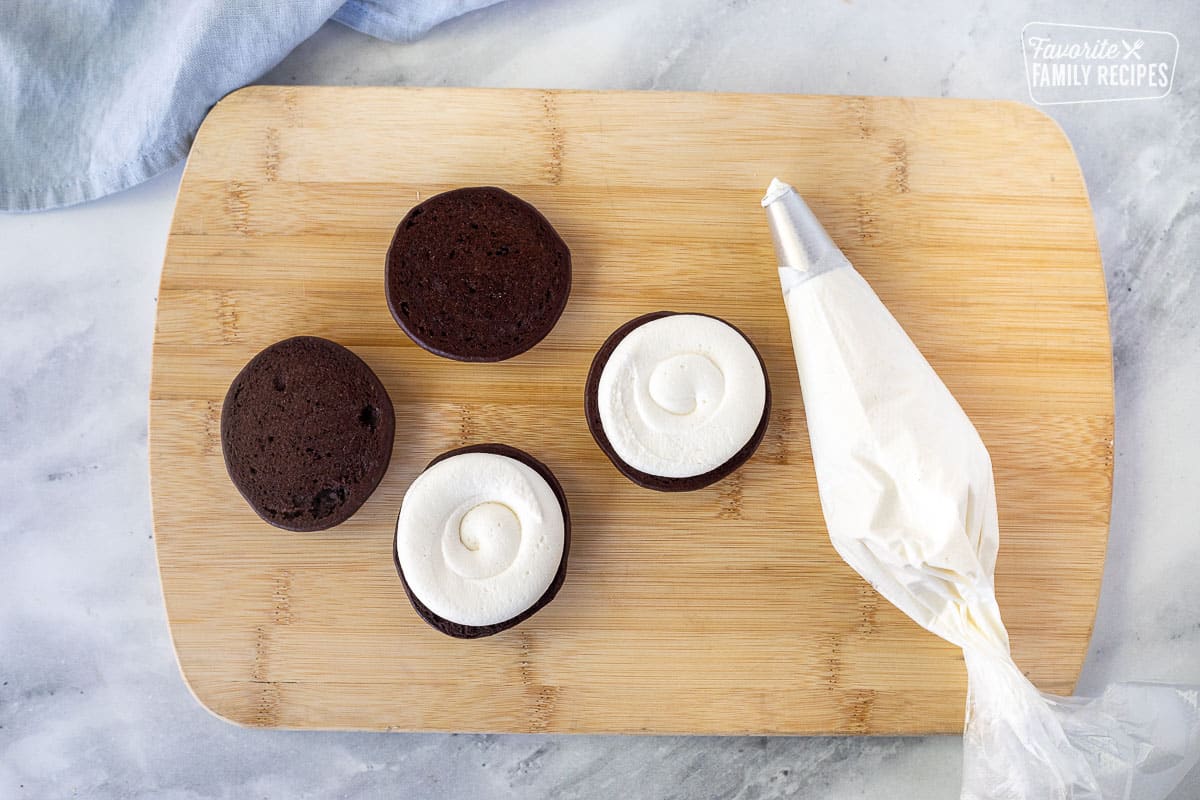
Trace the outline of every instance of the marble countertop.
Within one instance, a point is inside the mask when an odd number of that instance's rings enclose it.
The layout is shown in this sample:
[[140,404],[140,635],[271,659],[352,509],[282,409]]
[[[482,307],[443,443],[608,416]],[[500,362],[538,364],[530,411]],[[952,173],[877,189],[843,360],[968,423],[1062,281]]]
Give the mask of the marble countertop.
[[[157,580],[147,475],[146,406],[157,283],[180,167],[140,187],[75,209],[0,218],[0,475],[5,491],[0,527],[0,797],[183,798],[485,797],[646,798],[906,797],[956,798],[961,770],[959,737],[855,738],[429,735],[239,730],[206,713],[189,694],[175,665]],[[329,24],[263,79],[264,83],[462,85],[867,94],[1029,99],[1019,41],[1024,23],[1040,20],[1175,31],[1182,40],[1173,92],[1163,100],[1049,107],[1076,147],[1092,199],[1110,297],[1116,380],[1116,459],[1109,554],[1095,630],[1078,691],[1089,694],[1118,679],[1200,684],[1200,477],[1196,411],[1200,385],[1200,51],[1191,37],[1197,19],[1187,3],[1128,4],[939,2],[921,5],[920,15],[825,1],[794,11],[785,0],[556,0],[514,0],[446,24],[415,45],[388,45]],[[1173,800],[1200,798],[1200,768],[1171,795]]]

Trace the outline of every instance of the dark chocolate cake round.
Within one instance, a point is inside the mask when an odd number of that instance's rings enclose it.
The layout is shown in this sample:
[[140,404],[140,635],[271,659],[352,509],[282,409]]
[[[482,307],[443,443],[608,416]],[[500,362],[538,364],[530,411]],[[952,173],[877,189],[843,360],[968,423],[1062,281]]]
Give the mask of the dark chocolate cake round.
[[390,461],[395,427],[393,407],[386,390],[367,364],[346,348],[323,338],[300,336],[273,344],[254,357],[234,379],[225,397],[221,418],[221,440],[226,467],[235,486],[258,515],[273,525],[292,531],[312,531],[330,528],[348,519],[367,499],[379,483]]
[[545,217],[527,202],[497,187],[477,187],[452,190],[432,197],[412,208],[397,227],[386,261],[386,291],[390,309],[397,323],[418,345],[438,355],[457,360],[478,362],[501,361],[527,351],[550,333],[566,305],[571,285],[571,258],[567,246]]

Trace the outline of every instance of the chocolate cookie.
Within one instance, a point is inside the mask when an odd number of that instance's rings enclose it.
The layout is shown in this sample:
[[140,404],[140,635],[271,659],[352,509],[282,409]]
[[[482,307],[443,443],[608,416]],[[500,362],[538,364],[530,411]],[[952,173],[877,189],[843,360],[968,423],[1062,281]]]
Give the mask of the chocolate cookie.
[[268,523],[292,531],[324,530],[345,521],[362,505],[382,479],[390,459],[395,427],[393,407],[387,392],[370,367],[349,350],[327,339],[302,335],[273,344],[254,357],[235,378],[226,395],[222,409],[220,429],[225,464],[232,481],[250,506]]
[[533,347],[551,331],[566,305],[571,285],[571,258],[567,246],[548,221],[532,205],[497,187],[477,187],[452,190],[432,197],[413,207],[398,225],[386,259],[386,290],[389,307],[397,323],[416,344],[438,355],[460,361],[491,362],[511,358]]
[[[723,479],[747,461],[764,438],[770,414],[770,389],[764,362],[753,342],[738,328],[712,315],[659,311],[635,318],[618,327],[605,341],[593,359],[584,388],[585,418],[596,443],[619,471],[638,486],[660,491],[687,491],[703,488]],[[658,328],[644,347],[643,364],[615,375],[607,388],[610,393],[628,392],[624,403],[610,397],[609,414],[624,425],[619,437],[627,452],[624,456],[612,441],[618,432],[606,430],[600,395],[602,379],[617,348],[636,330],[672,318],[689,318],[687,326],[672,324],[676,330]],[[645,381],[643,386],[622,386],[621,379]],[[633,413],[648,415],[650,419],[627,419]],[[646,463],[637,465],[628,462],[635,455]],[[688,426],[689,415],[695,415],[696,425]],[[723,371],[714,359],[725,362]],[[726,398],[726,391],[740,394]],[[637,352],[625,356],[636,360]],[[659,421],[663,430],[653,429]]]
[[[454,621],[436,613],[417,594],[405,573],[400,552],[401,524],[407,511],[403,505],[397,523],[397,534],[393,539],[393,556],[394,564],[407,596],[417,614],[434,629],[455,638],[474,639],[492,635],[521,623],[536,613],[554,599],[565,580],[570,544],[570,518],[566,498],[561,486],[549,468],[527,453],[511,446],[493,443],[468,446],[446,452],[433,459],[426,468],[426,473],[436,465],[465,454],[485,454],[508,457],[533,470],[547,485],[562,514],[562,539],[561,554],[549,584],[531,604],[509,617],[489,624],[474,625]],[[444,524],[441,528],[419,529],[417,533],[437,538],[446,528]],[[445,546],[438,541],[431,545],[434,557],[445,559]],[[420,502],[420,498],[412,498],[413,490],[411,486],[404,503]],[[462,514],[458,534],[462,536],[462,523],[471,512]],[[475,543],[476,550],[481,549],[480,543]],[[478,505],[491,505],[486,502]]]

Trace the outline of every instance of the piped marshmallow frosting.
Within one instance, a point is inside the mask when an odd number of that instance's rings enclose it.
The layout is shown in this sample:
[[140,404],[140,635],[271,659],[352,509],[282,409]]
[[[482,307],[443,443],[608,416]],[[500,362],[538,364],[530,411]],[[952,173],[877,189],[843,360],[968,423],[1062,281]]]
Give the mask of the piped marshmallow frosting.
[[507,456],[470,451],[447,458],[430,466],[411,484],[404,497],[396,531],[396,555],[409,588],[431,612],[451,622],[471,626],[495,625],[511,619],[534,605],[551,586],[562,560],[566,528],[561,505],[547,481],[528,465]]
[[605,434],[615,454],[628,465],[647,474],[671,478],[686,478],[710,472],[731,459],[753,436],[760,423],[766,403],[766,382],[760,362],[751,344],[733,327],[713,317],[690,314],[675,314],[651,320],[633,329],[616,345],[603,369],[598,383],[597,408]]

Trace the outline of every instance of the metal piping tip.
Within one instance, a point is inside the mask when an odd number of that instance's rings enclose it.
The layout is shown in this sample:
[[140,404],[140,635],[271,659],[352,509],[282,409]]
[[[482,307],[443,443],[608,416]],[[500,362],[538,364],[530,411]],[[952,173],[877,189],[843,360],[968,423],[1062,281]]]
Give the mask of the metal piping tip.
[[808,206],[792,187],[778,178],[773,178],[761,203],[766,211],[777,257],[779,267],[795,269],[810,276],[826,271],[844,262],[844,258],[829,258],[831,253],[842,254]]

